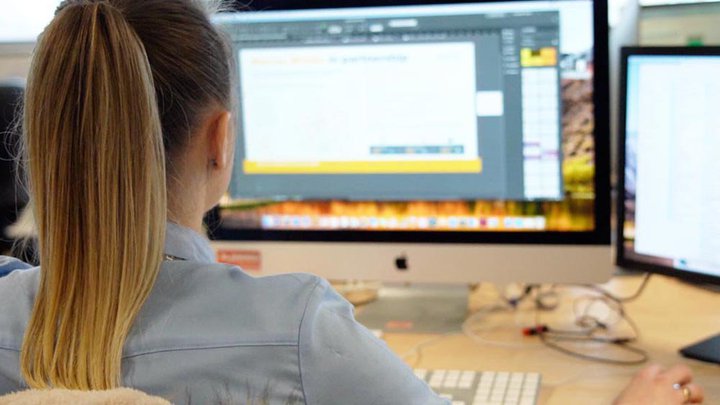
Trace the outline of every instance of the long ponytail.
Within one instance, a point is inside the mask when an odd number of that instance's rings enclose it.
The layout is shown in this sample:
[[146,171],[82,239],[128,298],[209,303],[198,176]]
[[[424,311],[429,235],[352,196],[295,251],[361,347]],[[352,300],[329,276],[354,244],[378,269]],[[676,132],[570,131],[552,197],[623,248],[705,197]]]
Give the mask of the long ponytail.
[[121,384],[121,362],[124,343],[135,318],[150,292],[160,268],[167,214],[165,160],[161,122],[152,70],[142,41],[119,9],[105,1],[68,1],[58,12],[39,40],[28,80],[23,123],[26,164],[37,226],[42,271],[39,288],[21,352],[21,371],[28,385],[36,388],[107,389]]

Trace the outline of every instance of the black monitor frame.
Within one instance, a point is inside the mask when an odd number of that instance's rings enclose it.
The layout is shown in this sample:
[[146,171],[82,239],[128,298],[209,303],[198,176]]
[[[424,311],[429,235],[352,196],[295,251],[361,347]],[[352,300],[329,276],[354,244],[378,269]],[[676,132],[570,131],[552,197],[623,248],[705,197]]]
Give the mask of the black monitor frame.
[[618,215],[616,241],[617,245],[616,252],[616,261],[617,265],[624,268],[671,276],[691,282],[720,285],[720,277],[705,274],[682,269],[639,261],[627,256],[625,251],[624,236],[625,214],[625,176],[626,154],[627,94],[627,79],[629,57],[637,55],[672,56],[720,56],[720,47],[624,47],[621,51],[621,68],[619,109],[620,109],[619,119],[618,162],[618,191],[616,205]]
[[[223,228],[217,208],[211,215],[211,238],[216,240],[257,241],[350,242],[403,243],[498,244],[567,245],[610,245],[611,238],[610,165],[609,89],[608,11],[607,0],[593,0],[593,23],[594,29],[593,60],[594,64],[593,85],[593,98],[595,117],[594,140],[595,149],[594,158],[595,172],[594,229],[590,231],[499,232],[457,231],[387,231],[338,230],[322,231],[242,229],[243,230]],[[259,0],[250,4],[250,10],[262,11],[337,8],[472,3],[491,3],[496,1],[439,0],[316,0],[312,1],[296,0]],[[236,9],[248,11],[248,6],[238,3]],[[524,0],[505,0],[504,3]]]

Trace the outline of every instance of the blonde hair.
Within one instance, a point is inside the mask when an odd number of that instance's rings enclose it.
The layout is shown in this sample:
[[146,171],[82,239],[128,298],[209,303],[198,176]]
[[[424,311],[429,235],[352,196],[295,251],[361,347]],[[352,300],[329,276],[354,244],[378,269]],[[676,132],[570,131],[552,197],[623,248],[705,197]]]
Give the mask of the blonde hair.
[[181,150],[199,120],[202,110],[213,103],[230,106],[230,72],[227,46],[209,22],[206,12],[192,0],[74,0],[63,2],[37,44],[25,95],[23,129],[24,157],[37,227],[41,275],[35,303],[23,342],[20,364],[26,383],[32,388],[107,389],[121,385],[122,348],[136,317],[152,289],[162,262],[167,213],[166,158]]

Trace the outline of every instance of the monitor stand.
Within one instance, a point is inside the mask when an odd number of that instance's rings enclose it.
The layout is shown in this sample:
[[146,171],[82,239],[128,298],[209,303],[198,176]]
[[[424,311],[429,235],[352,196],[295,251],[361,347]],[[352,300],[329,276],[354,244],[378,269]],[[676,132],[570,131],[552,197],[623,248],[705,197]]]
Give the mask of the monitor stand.
[[686,357],[712,363],[720,364],[720,334],[714,336],[689,346],[680,349],[681,354]]
[[468,301],[470,293],[470,289],[468,285],[408,284],[384,284],[378,294],[378,299],[356,309],[356,319],[369,329],[381,330],[387,333],[416,333],[439,334],[461,332],[463,323],[468,315]]

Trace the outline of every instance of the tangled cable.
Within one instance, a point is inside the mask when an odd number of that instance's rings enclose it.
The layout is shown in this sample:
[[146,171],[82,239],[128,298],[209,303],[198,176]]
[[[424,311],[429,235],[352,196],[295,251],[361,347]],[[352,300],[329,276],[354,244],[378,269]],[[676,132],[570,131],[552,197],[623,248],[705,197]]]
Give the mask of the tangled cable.
[[[482,308],[467,319],[461,329],[470,338],[478,343],[510,348],[530,348],[545,347],[574,357],[598,362],[621,365],[637,365],[648,361],[648,354],[643,350],[632,345],[638,341],[640,333],[636,323],[626,312],[624,304],[638,298],[642,293],[650,280],[650,274],[647,274],[636,292],[626,297],[619,297],[598,286],[590,285],[574,285],[568,287],[588,290],[595,294],[584,294],[573,300],[574,328],[560,328],[541,321],[541,314],[557,309],[560,303],[559,285],[551,285],[548,289],[538,285],[526,285],[513,297],[502,293],[499,302]],[[498,328],[478,327],[477,322],[495,313],[515,313],[515,326],[520,326],[518,320],[519,308],[521,304],[530,301],[534,312],[534,325],[521,328],[523,336],[538,336],[538,343],[530,343],[525,340],[518,342],[488,339],[485,335]],[[606,344],[628,354],[629,358],[608,357],[594,354],[595,350],[578,349],[577,344]],[[611,333],[623,324],[628,327],[629,333],[621,335]],[[602,312],[606,312],[604,316],[597,315]]]

